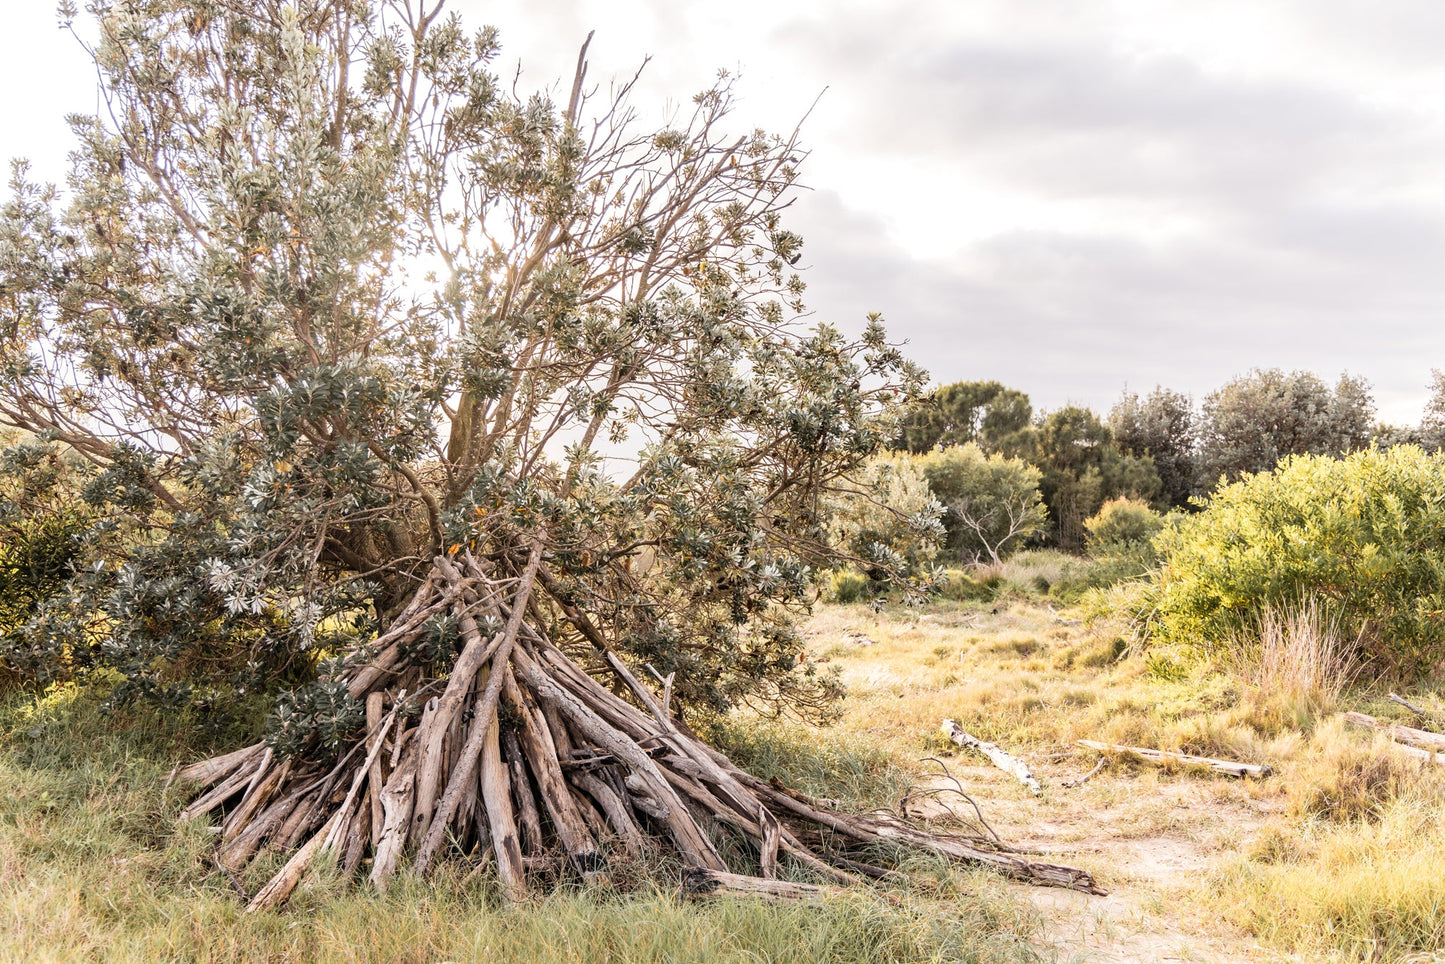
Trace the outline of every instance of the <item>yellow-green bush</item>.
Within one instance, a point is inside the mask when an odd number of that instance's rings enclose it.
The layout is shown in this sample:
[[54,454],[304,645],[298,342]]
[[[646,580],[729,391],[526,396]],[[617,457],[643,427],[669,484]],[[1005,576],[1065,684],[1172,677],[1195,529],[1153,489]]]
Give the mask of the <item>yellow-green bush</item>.
[[1274,472],[1253,475],[1217,490],[1206,509],[1163,531],[1155,541],[1163,563],[1153,587],[1139,599],[1139,612],[1148,614],[1147,632],[1156,638],[1225,651],[1244,641],[1267,607],[1287,605],[1313,595],[1327,601],[1343,633],[1362,640],[1364,655],[1376,659],[1378,669],[1391,667],[1420,672],[1439,659],[1445,630],[1445,460],[1414,446],[1357,452],[1345,457],[1300,456],[1284,461]]

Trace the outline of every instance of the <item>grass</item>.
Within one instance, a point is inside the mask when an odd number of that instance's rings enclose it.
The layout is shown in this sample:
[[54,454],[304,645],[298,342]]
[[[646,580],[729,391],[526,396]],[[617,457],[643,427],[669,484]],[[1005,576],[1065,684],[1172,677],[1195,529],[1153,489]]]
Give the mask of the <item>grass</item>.
[[[183,801],[160,789],[172,761],[200,752],[156,716],[107,717],[94,697],[70,686],[38,701],[12,697],[0,712],[0,961],[337,961],[420,962],[485,960],[638,962],[769,961],[775,962],[1022,961],[1051,958],[1035,942],[1038,914],[994,878],[928,865],[921,886],[895,887],[886,897],[863,891],[809,906],[778,907],[745,900],[682,902],[664,880],[632,890],[572,887],[518,908],[503,909],[486,879],[467,880],[464,868],[445,868],[434,883],[405,878],[382,897],[326,874],[307,882],[282,912],[251,916],[210,859],[211,836],[199,822],[178,828],[174,820]],[[790,731],[737,730],[734,743],[766,773],[780,772],[802,784],[869,795],[896,785],[895,767],[886,758],[862,745],[796,744]],[[254,890],[265,874],[259,871],[242,884]]]
[[[826,729],[739,714],[714,726],[709,736],[753,772],[857,808],[898,807],[911,785],[940,786],[940,759],[1002,835],[1090,870],[1115,895],[1106,900],[1038,892],[915,857],[909,864],[919,880],[804,907],[774,907],[746,901],[683,902],[666,879],[631,887],[565,889],[521,908],[503,909],[487,880],[448,867],[430,884],[406,879],[382,897],[323,873],[279,913],[247,917],[229,882],[213,868],[206,829],[173,824],[182,802],[159,789],[171,764],[205,750],[185,736],[195,730],[152,716],[107,717],[91,695],[69,687],[38,701],[12,697],[0,714],[0,961],[94,960],[255,961],[843,961],[1212,960],[1395,960],[1445,944],[1445,769],[1400,755],[1377,733],[1345,729],[1337,713],[1346,708],[1413,723],[1403,709],[1354,683],[1325,625],[1313,618],[1262,625],[1255,663],[1212,666],[1130,647],[1121,625],[1088,621],[1021,587],[1056,561],[1041,556],[1005,574],[986,598],[943,600],[925,609],[824,605],[808,626],[811,659],[837,666],[850,689],[839,724]],[[1258,782],[1116,759],[1077,790],[1063,785],[1093,768],[1096,758],[1074,746],[1082,737],[1270,764],[1277,776]],[[1010,777],[941,737],[945,716],[1029,761],[1046,790],[1037,800]],[[1434,713],[1445,707],[1439,692],[1424,686],[1405,695]],[[917,813],[946,830],[955,817],[933,802]]]

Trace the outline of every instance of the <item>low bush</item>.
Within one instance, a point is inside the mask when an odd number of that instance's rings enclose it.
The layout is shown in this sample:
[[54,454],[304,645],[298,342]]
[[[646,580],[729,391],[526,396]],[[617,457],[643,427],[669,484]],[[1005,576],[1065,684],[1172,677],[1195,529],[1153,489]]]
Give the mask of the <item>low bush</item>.
[[1109,554],[1134,546],[1147,546],[1165,526],[1165,517],[1151,508],[1148,503],[1138,499],[1116,498],[1105,503],[1096,514],[1085,520],[1084,526],[1088,533],[1086,545],[1091,555]]
[[1251,633],[1268,609],[1315,597],[1343,635],[1356,640],[1375,671],[1426,672],[1439,663],[1445,631],[1445,459],[1409,445],[1390,449],[1362,451],[1340,458],[1301,455],[1284,461],[1274,472],[1252,475],[1216,491],[1206,509],[1161,532],[1155,542],[1163,563],[1149,590],[1135,598],[1135,612],[1148,636],[1224,655],[1259,635]]
[[841,604],[850,604],[867,602],[870,592],[870,580],[862,574],[850,569],[835,571],[828,579],[825,590],[825,596],[828,601]]

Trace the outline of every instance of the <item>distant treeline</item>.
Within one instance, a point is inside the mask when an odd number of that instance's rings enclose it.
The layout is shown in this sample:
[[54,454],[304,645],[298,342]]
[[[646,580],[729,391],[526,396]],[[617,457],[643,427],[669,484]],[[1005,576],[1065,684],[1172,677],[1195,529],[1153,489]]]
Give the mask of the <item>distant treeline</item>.
[[986,454],[1024,460],[1040,470],[1039,490],[1049,514],[1047,541],[1066,549],[1079,549],[1086,538],[1083,522],[1113,498],[1143,499],[1161,511],[1190,505],[1190,500],[1245,474],[1272,470],[1283,457],[1298,454],[1336,455],[1380,445],[1416,444],[1430,452],[1445,445],[1445,373],[1434,370],[1429,401],[1418,426],[1385,425],[1375,422],[1375,404],[1367,381],[1345,374],[1332,386],[1311,372],[1256,369],[1232,379],[1197,403],[1185,393],[1158,386],[1146,395],[1125,391],[1105,418],[1086,407],[1072,405],[1036,414],[1027,394],[994,381],[957,382],[940,387],[908,413],[893,446],[916,454],[973,442]]

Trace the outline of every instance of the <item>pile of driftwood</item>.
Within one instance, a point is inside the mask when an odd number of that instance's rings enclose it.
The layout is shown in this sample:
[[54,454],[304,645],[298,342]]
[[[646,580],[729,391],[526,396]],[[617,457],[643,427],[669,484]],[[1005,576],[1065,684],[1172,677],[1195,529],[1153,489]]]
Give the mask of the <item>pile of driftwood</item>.
[[[283,902],[317,859],[326,854],[351,875],[369,862],[369,880],[382,889],[403,865],[427,875],[444,856],[493,865],[504,898],[519,900],[542,881],[606,874],[612,864],[671,855],[686,867],[685,885],[697,893],[734,892],[795,898],[809,889],[775,879],[784,859],[841,885],[892,873],[858,858],[887,844],[929,851],[965,863],[988,865],[1028,883],[1099,892],[1088,872],[1031,860],[991,841],[930,833],[889,812],[849,813],[743,771],[697,737],[670,712],[670,680],[662,681],[660,696],[643,684],[543,567],[540,547],[511,563],[481,562],[467,555],[439,559],[409,605],[371,646],[349,657],[341,681],[366,710],[366,734],[339,754],[314,751],[282,759],[264,742],[187,767],[178,776],[200,792],[183,817],[221,811],[218,863],[233,876],[269,847],[293,855],[249,903],[252,910]],[[433,675],[411,656],[430,618],[450,612],[460,628],[460,642],[445,675]],[[757,875],[731,874],[716,842],[727,833],[746,841]],[[478,625],[501,625],[489,636]]]

